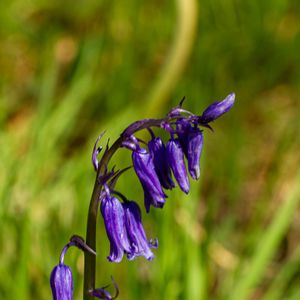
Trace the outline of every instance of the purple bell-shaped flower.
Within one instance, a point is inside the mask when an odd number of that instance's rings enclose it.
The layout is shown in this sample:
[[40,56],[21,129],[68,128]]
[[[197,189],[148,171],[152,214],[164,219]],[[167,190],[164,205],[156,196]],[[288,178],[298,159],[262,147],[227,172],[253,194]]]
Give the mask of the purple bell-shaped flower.
[[131,252],[125,225],[125,217],[124,210],[122,205],[118,199],[110,195],[109,188],[105,184],[105,195],[101,202],[100,207],[101,211],[104,221],[107,235],[109,239],[110,243],[110,255],[107,257],[109,261],[114,262],[119,262],[122,260],[124,252],[129,253]]
[[193,126],[188,134],[187,143],[187,153],[186,155],[188,163],[188,169],[191,176],[194,180],[198,179],[200,176],[200,159],[202,151],[203,143],[203,136],[202,131],[198,128]]
[[151,156],[145,149],[141,148],[137,148],[136,150],[132,152],[132,158],[134,169],[141,183],[144,190],[146,211],[149,213],[150,205],[157,207],[162,208],[165,202],[166,196],[163,191],[157,174],[155,170],[154,164]]
[[131,249],[131,253],[127,253],[127,259],[132,260],[138,256],[144,256],[148,260],[153,260],[154,256],[150,248],[157,248],[157,242],[155,239],[154,243],[152,240],[148,241],[142,224],[141,215],[141,211],[137,203],[133,201],[126,201],[122,204],[125,212],[125,224]]
[[176,124],[176,132],[181,146],[183,150],[185,156],[188,162],[188,169],[190,174],[192,178],[196,180],[200,177],[200,159],[202,151],[203,143],[203,135],[201,130],[197,126],[197,124],[194,124],[185,119],[179,119]]
[[167,151],[167,158],[170,166],[178,184],[182,191],[186,193],[186,194],[189,192],[190,186],[188,177],[184,160],[184,155],[183,150],[180,143],[178,139],[173,139],[169,140],[166,147]]
[[152,157],[154,164],[156,173],[157,173],[160,182],[163,188],[167,189],[171,189],[175,187],[175,184],[173,180],[172,181],[172,176],[170,167],[168,163],[165,146],[161,138],[159,137],[153,137],[148,144],[149,151]]
[[72,300],[73,298],[73,281],[71,269],[66,265],[62,263],[60,263],[54,268],[51,274],[50,281],[51,288],[52,290],[53,300]]

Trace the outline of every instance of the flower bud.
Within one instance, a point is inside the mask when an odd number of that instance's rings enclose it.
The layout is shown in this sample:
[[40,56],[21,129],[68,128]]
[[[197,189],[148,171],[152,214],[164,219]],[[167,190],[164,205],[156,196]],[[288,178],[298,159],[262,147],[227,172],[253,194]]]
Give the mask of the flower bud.
[[216,119],[225,113],[230,110],[234,103],[235,99],[235,95],[234,93],[230,93],[223,101],[217,102],[216,102],[207,107],[205,111],[203,113],[200,120],[201,120],[201,123],[208,123]]
[[60,263],[60,264],[56,266],[53,270],[51,274],[50,281],[51,288],[52,290],[53,300],[72,300],[73,298],[73,282],[71,269],[66,265]]

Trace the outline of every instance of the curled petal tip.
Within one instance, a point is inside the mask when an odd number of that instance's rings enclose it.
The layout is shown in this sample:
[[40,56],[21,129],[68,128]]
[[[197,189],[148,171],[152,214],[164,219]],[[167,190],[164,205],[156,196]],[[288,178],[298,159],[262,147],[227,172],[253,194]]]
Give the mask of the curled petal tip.
[[102,148],[100,145],[98,148],[98,144],[100,140],[105,133],[106,131],[104,130],[98,137],[94,145],[92,155],[92,163],[96,172],[97,172],[99,163],[97,157],[100,152],[101,152]]

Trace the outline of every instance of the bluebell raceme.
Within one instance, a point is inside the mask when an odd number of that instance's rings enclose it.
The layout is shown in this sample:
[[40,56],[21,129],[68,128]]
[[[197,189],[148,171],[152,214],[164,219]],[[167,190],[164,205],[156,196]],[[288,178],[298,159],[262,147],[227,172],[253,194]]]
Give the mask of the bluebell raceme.
[[[111,147],[107,145],[101,160],[97,160],[102,147],[98,147],[98,143],[103,133],[98,138],[92,151],[92,163],[97,174],[94,191],[97,191],[95,198],[97,204],[100,203],[100,209],[104,222],[107,236],[110,243],[110,252],[107,258],[111,262],[120,262],[125,255],[129,261],[141,256],[151,261],[154,257],[153,249],[158,245],[157,239],[148,240],[142,222],[142,213],[138,203],[129,200],[114,188],[118,179],[128,168],[117,171],[113,168],[109,170],[108,163],[115,151],[120,147],[124,147],[132,151],[132,160],[133,168],[143,189],[144,195],[144,204],[147,214],[150,210],[150,207],[163,208],[167,197],[165,190],[172,190],[175,186],[175,180],[182,191],[188,195],[190,188],[189,176],[196,181],[200,176],[200,162],[203,145],[203,127],[212,129],[209,123],[215,120],[232,108],[236,96],[232,92],[224,100],[215,102],[207,107],[201,115],[196,115],[182,108],[183,101],[180,102],[179,106],[175,107],[162,119],[146,119],[137,121],[128,126]],[[80,249],[95,254],[93,250],[79,236],[74,236],[63,249],[59,264],[52,270],[50,282],[54,300],[73,300],[73,282],[71,269],[63,261],[65,252],[73,244]],[[118,289],[116,285],[116,296],[112,297],[104,288],[94,288],[87,292],[95,298],[110,300],[118,296]],[[136,138],[135,133],[143,129],[148,129],[152,135],[148,143]],[[153,126],[164,130],[171,136],[165,143],[160,135],[154,136]],[[98,205],[90,206],[98,209]]]

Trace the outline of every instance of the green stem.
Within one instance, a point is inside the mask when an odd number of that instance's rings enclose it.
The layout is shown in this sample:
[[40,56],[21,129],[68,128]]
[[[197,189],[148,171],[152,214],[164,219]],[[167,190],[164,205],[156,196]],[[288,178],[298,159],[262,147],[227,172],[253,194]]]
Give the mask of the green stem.
[[[96,252],[96,227],[98,210],[99,200],[99,196],[102,189],[102,185],[99,180],[106,172],[106,167],[110,159],[117,150],[121,145],[122,139],[118,138],[109,150],[105,152],[101,160],[97,174],[93,191],[90,203],[88,214],[87,226],[86,237],[86,244],[90,247]],[[89,294],[89,291],[95,289],[96,262],[96,256],[86,251],[85,253],[84,274],[84,283],[83,300],[91,300],[95,298]]]

